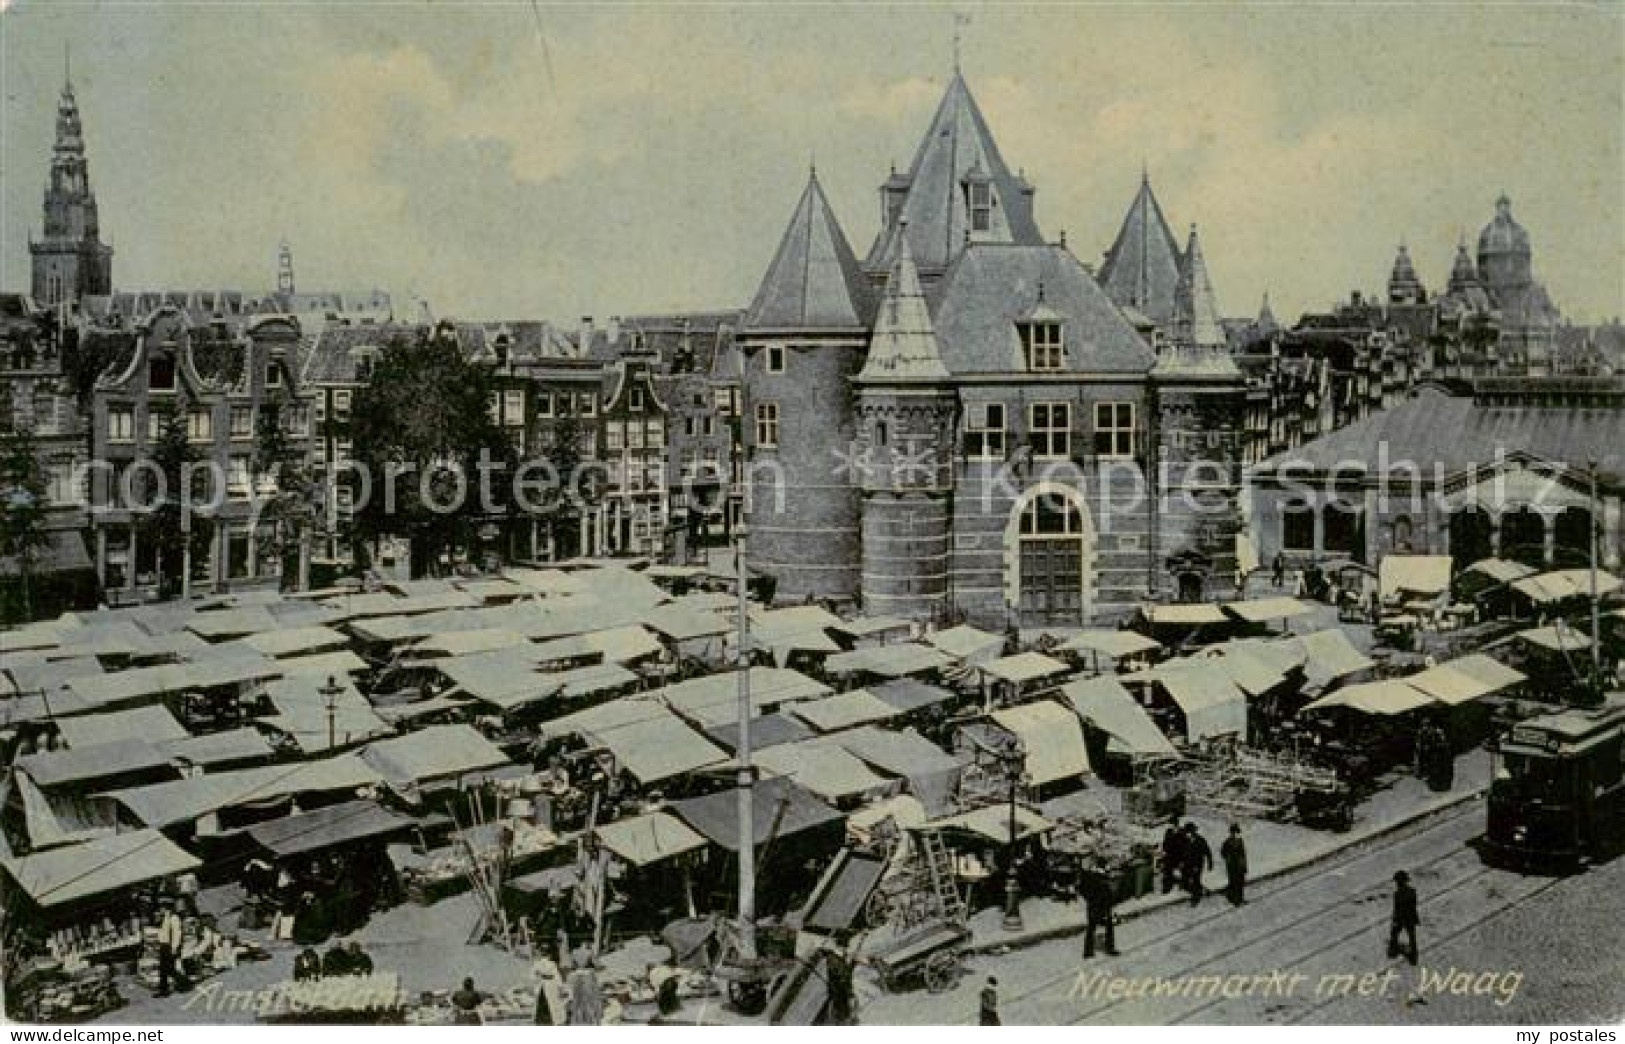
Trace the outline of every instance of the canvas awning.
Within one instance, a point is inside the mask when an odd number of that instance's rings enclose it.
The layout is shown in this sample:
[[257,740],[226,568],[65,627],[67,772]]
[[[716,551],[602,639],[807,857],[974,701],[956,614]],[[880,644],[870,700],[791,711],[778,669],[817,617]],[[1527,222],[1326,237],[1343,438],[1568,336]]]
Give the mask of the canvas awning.
[[868,687],[871,694],[904,714],[952,702],[958,697],[950,690],[913,679],[903,678],[889,681]]
[[265,692],[279,713],[257,721],[289,736],[303,753],[312,754],[328,751],[330,728],[335,746],[342,746],[368,739],[391,735],[394,730],[346,678],[333,698],[333,709],[330,716],[327,706],[327,697],[319,690],[325,683],[318,675],[302,675],[269,683]]
[[[727,672],[693,679],[660,689],[651,694],[679,713],[695,720],[707,727],[737,720],[737,672]],[[821,697],[831,692],[829,687],[794,670],[766,667],[751,667],[749,673],[750,699],[753,714],[769,713],[785,705]]]
[[435,659],[470,655],[527,646],[529,642],[525,636],[507,628],[492,627],[433,634],[415,643],[408,654],[411,659]]
[[155,745],[167,758],[205,768],[236,763],[244,763],[269,760],[275,754],[265,736],[250,725],[235,729],[166,741]]
[[1294,637],[1286,642],[1301,649],[1305,655],[1304,669],[1306,682],[1312,686],[1323,686],[1331,681],[1371,668],[1375,663],[1356,649],[1342,630],[1330,629]]
[[1466,568],[1462,573],[1481,576],[1495,583],[1508,584],[1535,574],[1537,570],[1523,563],[1496,558],[1488,558],[1476,562]]
[[1380,596],[1384,599],[1407,594],[1431,597],[1445,593],[1450,587],[1452,560],[1451,556],[1409,555],[1391,555],[1381,559],[1378,572]]
[[1224,624],[1228,619],[1220,605],[1206,603],[1176,603],[1161,605],[1148,605],[1143,608],[1144,614],[1151,624],[1159,626],[1194,626]]
[[414,828],[415,821],[388,811],[372,801],[357,800],[260,823],[246,829],[245,834],[257,845],[275,858],[285,859],[363,842],[379,842]]
[[538,644],[526,651],[540,664],[587,658],[600,658],[607,663],[626,664],[660,654],[663,648],[659,640],[641,625],[630,625],[622,627],[570,636]]
[[960,759],[946,752],[922,736],[912,731],[895,731],[874,726],[866,726],[825,737],[822,742],[836,745],[882,773],[906,779],[909,789],[925,807],[937,812],[946,810],[950,805],[965,766]]
[[155,705],[128,710],[76,716],[62,719],[57,724],[60,735],[70,748],[83,748],[137,737],[150,742],[186,739],[190,735],[167,708]]
[[781,745],[760,752],[755,761],[764,771],[793,779],[797,784],[827,800],[837,801],[887,787],[887,781],[874,773],[859,759],[840,747],[811,741]]
[[1156,640],[1133,631],[1112,629],[1087,629],[1074,634],[1060,646],[1061,650],[1076,652],[1089,652],[1120,659],[1157,650],[1163,647]]
[[895,631],[909,631],[912,627],[912,622],[902,618],[885,616],[866,616],[840,622],[836,629],[854,638],[866,638]]
[[243,637],[277,629],[277,622],[268,611],[261,607],[196,612],[188,623],[188,629],[205,640],[216,641]]
[[668,712],[662,704],[646,697],[634,697],[607,702],[543,722],[539,727],[540,737],[546,739],[555,739],[567,736],[587,736],[603,730],[663,717]]
[[[782,777],[768,777],[758,781],[751,790],[752,802],[753,847],[759,849],[770,840],[780,840],[826,828],[838,837],[846,817],[803,788]],[[703,796],[673,802],[669,810],[710,841],[730,852],[738,852],[740,845],[738,798],[735,790],[727,789]]]
[[0,862],[11,879],[39,908],[48,909],[191,871],[202,864],[156,830],[141,830],[103,837],[22,857],[6,858]]
[[1111,736],[1109,748],[1136,755],[1154,755],[1177,756],[1176,749],[1124,686],[1112,676],[1070,682],[1061,689],[1078,716]]
[[[775,713],[752,718],[750,724],[750,739],[753,750],[762,750],[785,743],[793,743],[812,738],[817,734],[798,720],[784,713]],[[732,753],[739,749],[739,729],[737,722],[709,727],[705,731],[708,737]]]
[[346,649],[295,657],[274,661],[284,677],[294,677],[304,675],[336,676],[363,673],[371,669],[355,652]]
[[933,821],[927,827],[935,829],[951,829],[969,832],[999,845],[1008,845],[1013,840],[1019,841],[1048,832],[1054,828],[1054,824],[1039,813],[1018,804],[1014,810],[1014,831],[1012,831],[1012,813],[1009,804],[989,805]]
[[836,673],[863,671],[889,678],[898,678],[939,669],[951,665],[954,661],[949,655],[928,645],[908,642],[889,645],[872,646],[830,656],[825,663],[825,670]]
[[824,698],[791,705],[787,711],[822,733],[829,733],[859,725],[890,719],[900,712],[862,688]]
[[1208,737],[1230,735],[1245,736],[1247,732],[1247,707],[1245,695],[1225,673],[1187,663],[1157,669],[1155,679],[1180,708],[1186,719],[1187,737],[1192,743]]
[[1209,649],[1188,662],[1200,664],[1213,663],[1248,696],[1259,696],[1286,682],[1286,672],[1253,651],[1253,647],[1239,643]]
[[1482,653],[1473,653],[1450,661],[1448,665],[1457,671],[1474,677],[1490,687],[1490,693],[1503,691],[1526,681],[1527,677],[1520,672],[1501,663]]
[[1346,707],[1372,715],[1393,716],[1436,704],[1432,697],[1401,680],[1387,679],[1348,686],[1321,698],[1306,706],[1304,712],[1335,707]]
[[243,804],[258,803],[296,794],[347,791],[381,782],[379,774],[357,756],[348,754],[326,759],[205,774],[174,781],[105,792],[104,796],[122,805],[147,826],[164,827],[193,820],[208,813]]
[[988,662],[999,657],[1004,645],[1004,637],[965,625],[927,635],[926,640],[929,644],[960,661],[975,666]]
[[183,664],[168,664],[132,669],[115,673],[73,678],[69,683],[70,689],[90,706],[109,707],[150,702],[167,693],[181,693],[189,690],[233,686],[276,678],[285,674],[281,662],[254,655],[233,653]]
[[303,626],[269,631],[252,634],[244,639],[244,644],[264,655],[275,658],[282,658],[305,654],[338,651],[347,648],[349,639],[343,634],[327,626]]
[[604,846],[620,858],[635,866],[642,867],[704,848],[707,840],[673,815],[661,810],[598,826],[596,831]]
[[735,623],[719,613],[698,610],[685,604],[668,604],[647,609],[642,616],[642,624],[671,641],[683,642],[720,636],[728,633],[736,627]]
[[0,631],[0,655],[7,655],[23,651],[50,650],[59,647],[62,643],[60,634],[54,629],[45,625],[33,625],[13,630]]
[[1016,684],[1021,684],[1064,674],[1072,669],[1069,665],[1040,653],[1028,651],[1001,658],[985,664],[981,669],[994,678]]
[[[1573,569],[1553,571],[1523,578],[1512,582],[1511,587],[1538,604],[1547,604],[1574,598],[1590,598],[1592,589],[1592,579],[1589,570]],[[1599,570],[1596,577],[1596,590],[1599,597],[1613,592],[1621,586],[1621,581],[1610,573]]]
[[588,741],[609,750],[620,767],[646,786],[726,761],[729,755],[669,711],[662,711],[659,716],[585,733]]
[[360,757],[387,781],[417,783],[446,779],[489,770],[511,764],[508,757],[471,726],[464,724],[450,724],[431,727],[401,736],[372,743],[361,750]]
[[1225,603],[1223,609],[1241,620],[1252,623],[1261,623],[1273,620],[1284,619],[1311,613],[1314,609],[1295,598],[1282,596]]
[[1079,719],[1073,711],[1052,699],[994,711],[990,718],[1018,738],[1025,752],[1026,773],[1033,785],[1039,786],[1084,775],[1090,768]]
[[1572,652],[1589,650],[1592,644],[1588,636],[1574,629],[1560,623],[1521,632],[1515,637],[1526,643],[1549,651],[1564,652]]
[[120,776],[167,768],[168,775],[178,775],[178,771],[169,768],[171,759],[155,745],[132,735],[110,742],[89,746],[31,754],[16,758],[16,770],[27,773],[34,782],[44,789],[80,786],[103,780],[115,780]]

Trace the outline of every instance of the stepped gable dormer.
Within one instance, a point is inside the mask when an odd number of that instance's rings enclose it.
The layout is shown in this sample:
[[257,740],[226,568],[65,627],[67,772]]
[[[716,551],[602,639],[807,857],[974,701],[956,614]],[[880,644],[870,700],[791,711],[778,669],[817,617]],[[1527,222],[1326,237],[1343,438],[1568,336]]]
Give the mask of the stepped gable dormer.
[[813,170],[779,245],[744,319],[744,328],[749,331],[836,331],[861,330],[868,327],[870,295],[857,260]]
[[1043,238],[1032,216],[1033,189],[1026,179],[1011,173],[966,82],[956,70],[905,176],[894,173],[882,187],[884,223],[863,265],[875,282],[886,276],[896,258],[899,234],[905,227],[914,261],[923,279],[933,283],[968,243],[1007,243],[1042,246]]

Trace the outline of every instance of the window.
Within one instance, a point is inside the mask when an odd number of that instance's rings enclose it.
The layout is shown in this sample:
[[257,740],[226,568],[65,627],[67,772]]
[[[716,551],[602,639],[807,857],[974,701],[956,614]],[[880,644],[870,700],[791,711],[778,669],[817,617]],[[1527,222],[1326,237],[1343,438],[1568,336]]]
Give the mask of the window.
[[1094,449],[1097,456],[1109,458],[1125,458],[1133,456],[1136,448],[1135,427],[1135,408],[1132,402],[1100,402],[1095,404],[1095,422]]
[[612,422],[606,427],[607,449],[613,452],[619,451],[623,448],[625,435],[625,426],[617,422]]
[[212,414],[206,410],[191,410],[188,415],[188,437],[189,441],[197,442],[208,441],[213,438],[212,425]]
[[251,488],[251,477],[247,458],[241,457],[233,457],[229,459],[228,472],[228,490],[231,497],[243,498],[248,496]]
[[525,418],[524,389],[508,389],[503,392],[504,403],[503,407],[506,423],[510,425],[523,425]]
[[492,424],[501,424],[502,420],[501,414],[502,396],[501,392],[492,392],[488,401],[488,411]]
[[628,449],[639,450],[644,449],[644,428],[642,424],[637,422],[629,422],[626,426],[626,445]]
[[75,467],[70,463],[58,463],[50,466],[48,474],[47,501],[52,504],[61,505],[75,503],[78,498],[75,479]]
[[595,430],[588,430],[581,433],[579,443],[581,456],[585,459],[591,459],[597,456],[598,448],[597,434]]
[[1034,498],[1026,507],[1021,518],[1020,531],[1023,536],[1044,536],[1075,535],[1082,532],[1082,517],[1079,508],[1070,498],[1056,494],[1044,494]]
[[540,392],[537,397],[537,416],[547,418],[554,416],[553,395],[549,392]]
[[149,371],[148,386],[151,391],[172,391],[176,388],[175,379],[175,364],[172,357],[163,356],[152,358],[149,362]]
[[696,477],[697,470],[697,455],[693,449],[684,449],[680,455],[680,462],[681,474],[684,479],[692,479]]
[[289,433],[297,437],[307,437],[310,430],[310,408],[306,405],[298,405],[289,408],[287,412]]
[[232,406],[230,416],[230,426],[231,434],[234,439],[247,438],[253,436],[254,426],[254,415],[252,407],[242,406]]
[[1030,406],[1029,419],[1029,443],[1036,458],[1064,458],[1070,456],[1070,403],[1035,403]]
[[1002,459],[1006,453],[1005,406],[1001,403],[971,403],[967,407],[964,435],[964,455],[971,459]]
[[779,437],[779,408],[777,402],[763,402],[756,405],[756,441],[758,446],[764,448],[777,448]]
[[714,404],[717,412],[726,415],[732,415],[736,410],[736,400],[737,390],[729,387],[721,387],[714,390]]
[[341,389],[334,392],[334,409],[335,419],[342,421],[348,419],[352,400],[352,392],[347,389]]
[[274,362],[267,365],[265,385],[270,388],[280,388],[282,385],[282,373],[280,365]]
[[1315,535],[1314,510],[1302,499],[1292,499],[1283,504],[1281,516],[1281,545],[1284,550],[1299,551],[1313,551]]
[[991,184],[985,181],[970,182],[968,189],[968,198],[970,214],[970,227],[973,232],[986,232],[991,230],[992,224],[991,214],[993,205],[993,198]]
[[775,374],[784,373],[786,369],[786,348],[781,345],[768,346],[766,358],[766,372]]
[[715,433],[715,417],[708,415],[703,418],[703,427],[702,434],[706,437],[712,437]]
[[1028,369],[1035,371],[1056,371],[1064,368],[1064,349],[1062,323],[1054,321],[1038,321],[1019,324]]
[[698,418],[694,416],[689,416],[684,418],[684,432],[686,437],[693,438],[697,436],[698,422]]
[[579,396],[579,414],[584,417],[591,417],[596,416],[597,410],[597,399],[595,394],[591,393],[584,393]]
[[646,423],[646,445],[650,448],[660,448],[664,443],[665,431],[663,422],[658,419],[652,419]]
[[631,412],[642,412],[645,407],[645,397],[642,388],[635,388],[631,390],[629,401],[629,408]]
[[148,436],[149,442],[156,443],[161,437],[164,419],[164,415],[157,411],[149,410],[147,415],[148,425]]
[[[134,414],[132,409],[127,407],[108,410],[108,442],[123,443],[129,443],[134,441]],[[158,415],[153,414],[155,420]]]

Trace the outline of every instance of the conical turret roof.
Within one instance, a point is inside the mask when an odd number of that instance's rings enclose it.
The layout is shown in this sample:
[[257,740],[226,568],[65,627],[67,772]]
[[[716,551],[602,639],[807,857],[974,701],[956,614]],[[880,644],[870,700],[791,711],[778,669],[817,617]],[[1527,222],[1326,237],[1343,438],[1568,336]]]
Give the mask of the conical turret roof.
[[868,292],[857,260],[813,172],[744,320],[746,330],[860,330],[866,327]]
[[942,270],[960,252],[970,232],[965,186],[978,181],[989,186],[993,197],[988,228],[977,236],[984,241],[1039,245],[1044,241],[1032,217],[1032,188],[1010,172],[963,77],[956,70],[903,181],[894,176],[890,184],[908,184],[906,195],[893,220],[879,232],[864,265],[874,271],[889,267],[896,258],[897,231],[905,222],[910,246],[918,267]]
[[1227,343],[1213,289],[1202,252],[1196,227],[1193,223],[1183,258],[1174,311],[1175,338],[1183,344],[1201,348],[1224,347]]
[[1119,307],[1132,308],[1160,325],[1172,320],[1181,264],[1179,248],[1164,217],[1146,174],[1142,173],[1141,185],[1124,219],[1116,240],[1106,255],[1100,271],[1099,282],[1108,295]]
[[899,251],[888,278],[885,296],[880,302],[866,362],[859,376],[859,381],[931,381],[946,379],[950,374],[943,362],[906,233],[900,237]]

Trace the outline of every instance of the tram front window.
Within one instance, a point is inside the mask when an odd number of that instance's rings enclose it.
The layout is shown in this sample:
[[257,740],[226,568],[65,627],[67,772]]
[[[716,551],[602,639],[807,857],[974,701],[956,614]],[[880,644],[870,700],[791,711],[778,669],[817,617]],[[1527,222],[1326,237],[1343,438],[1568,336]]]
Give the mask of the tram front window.
[[1532,757],[1525,755],[1507,754],[1497,772],[1497,781],[1524,798],[1553,802],[1561,802],[1571,799],[1570,775],[1565,764],[1554,759]]

